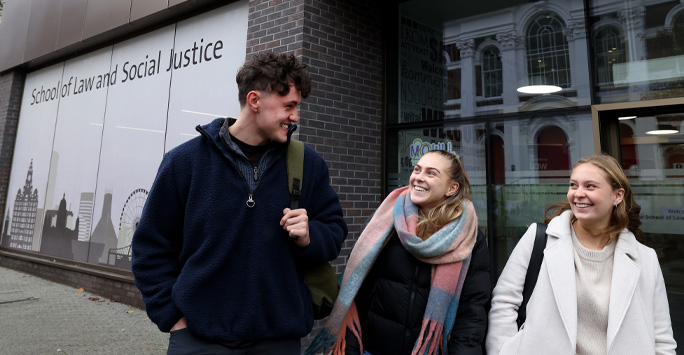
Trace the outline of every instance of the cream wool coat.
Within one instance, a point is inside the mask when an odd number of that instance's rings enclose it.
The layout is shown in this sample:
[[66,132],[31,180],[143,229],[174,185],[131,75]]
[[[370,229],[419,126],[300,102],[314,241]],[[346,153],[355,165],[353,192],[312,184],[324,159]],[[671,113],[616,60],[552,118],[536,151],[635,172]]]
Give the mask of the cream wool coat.
[[[531,354],[575,354],[577,338],[577,296],[570,224],[571,212],[566,211],[550,222],[547,230],[548,238],[543,261],[536,286],[527,306],[527,319],[519,332],[516,324],[517,310],[522,301],[523,285],[536,233],[536,224],[531,225],[514,249],[494,289],[486,345],[488,355]],[[607,333],[607,355],[639,354],[675,354],[676,344],[673,335],[665,286],[658,259],[654,250],[639,243],[631,232],[626,229],[619,234],[614,256],[614,263],[611,287]]]

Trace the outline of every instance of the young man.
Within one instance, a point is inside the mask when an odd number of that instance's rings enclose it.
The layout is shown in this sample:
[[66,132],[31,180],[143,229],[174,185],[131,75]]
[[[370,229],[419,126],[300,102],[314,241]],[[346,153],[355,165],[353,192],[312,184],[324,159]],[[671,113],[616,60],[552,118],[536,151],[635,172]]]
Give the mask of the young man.
[[197,129],[201,135],[169,151],[163,159],[133,239],[132,270],[146,306],[147,313],[163,332],[171,332],[168,353],[275,354],[300,354],[300,339],[311,331],[313,324],[311,296],[302,276],[307,265],[329,261],[337,257],[347,230],[338,196],[329,183],[329,173],[325,161],[311,148],[305,147],[302,197],[299,201],[299,209],[291,210],[286,167],[286,148],[299,120],[298,105],[311,91],[311,79],[303,64],[292,55],[264,53],[248,59],[237,75],[241,111],[238,118],[218,119]]

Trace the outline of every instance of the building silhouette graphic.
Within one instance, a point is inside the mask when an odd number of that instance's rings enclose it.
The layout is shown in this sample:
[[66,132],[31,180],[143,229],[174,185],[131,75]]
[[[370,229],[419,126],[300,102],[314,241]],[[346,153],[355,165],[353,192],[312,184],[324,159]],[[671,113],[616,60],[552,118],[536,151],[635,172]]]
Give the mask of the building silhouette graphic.
[[72,260],[74,257],[72,250],[72,241],[76,241],[78,237],[78,232],[79,220],[77,219],[73,230],[67,227],[67,222],[70,216],[73,216],[73,212],[67,210],[67,204],[65,198],[64,194],[57,210],[46,210],[40,252],[49,255]]
[[33,241],[38,202],[38,190],[33,187],[33,161],[31,161],[23,189],[18,190],[15,200],[12,217],[12,224],[9,237],[9,246],[13,248],[31,250]]
[[104,198],[101,216],[91,236],[90,244],[90,248],[88,260],[93,263],[98,262],[104,264],[108,263],[108,250],[117,247],[117,238],[115,229],[111,218],[112,206],[112,192],[106,192]]
[[92,217],[94,205],[94,193],[90,192],[81,192],[81,198],[79,208],[79,218],[78,216],[80,222],[78,230],[78,240],[85,241],[89,240],[89,237],[92,224]]

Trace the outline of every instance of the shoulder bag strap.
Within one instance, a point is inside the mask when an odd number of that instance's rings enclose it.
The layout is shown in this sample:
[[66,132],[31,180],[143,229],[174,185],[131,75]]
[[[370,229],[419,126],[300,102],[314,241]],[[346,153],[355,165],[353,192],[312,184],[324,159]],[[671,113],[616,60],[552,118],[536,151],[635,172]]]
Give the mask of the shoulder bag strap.
[[519,329],[525,321],[526,317],[526,307],[533,291],[540,271],[544,255],[543,252],[545,248],[547,240],[546,230],[547,224],[538,223],[537,226],[536,235],[525,280],[523,292],[523,300],[518,312],[517,324]]

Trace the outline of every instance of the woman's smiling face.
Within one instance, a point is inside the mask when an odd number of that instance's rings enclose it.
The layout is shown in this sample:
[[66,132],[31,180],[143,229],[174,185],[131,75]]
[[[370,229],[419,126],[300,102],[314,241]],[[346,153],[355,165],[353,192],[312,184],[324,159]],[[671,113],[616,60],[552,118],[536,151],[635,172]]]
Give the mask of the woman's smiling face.
[[415,166],[413,171],[409,179],[409,188],[411,201],[420,207],[425,215],[432,209],[437,206],[448,197],[458,192],[459,184],[451,179],[448,172],[451,167],[451,163],[447,158],[437,154],[426,153]]
[[589,163],[585,163],[575,167],[571,176],[567,197],[569,203],[572,211],[578,222],[586,229],[602,229],[609,226],[611,215],[614,205],[621,202],[624,194],[624,189],[614,189],[602,170],[594,164]]

